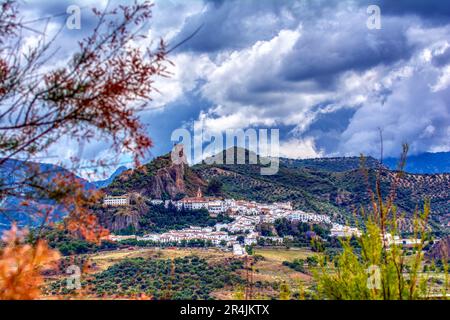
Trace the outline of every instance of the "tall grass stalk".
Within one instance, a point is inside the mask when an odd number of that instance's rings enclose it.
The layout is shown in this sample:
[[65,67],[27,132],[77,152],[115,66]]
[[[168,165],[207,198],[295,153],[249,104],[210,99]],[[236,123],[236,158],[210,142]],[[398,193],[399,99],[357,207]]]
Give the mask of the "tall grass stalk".
[[[430,285],[430,277],[421,273],[423,258],[423,251],[428,235],[427,221],[430,215],[430,202],[425,199],[422,211],[416,209],[412,218],[413,230],[413,239],[420,239],[414,246],[413,255],[407,256],[402,245],[386,241],[390,237],[400,235],[400,229],[398,225],[398,210],[394,203],[397,188],[402,178],[408,150],[408,146],[404,145],[398,169],[394,174],[393,181],[388,195],[383,197],[381,185],[383,174],[391,174],[380,165],[377,171],[374,191],[370,188],[368,171],[364,165],[364,160],[362,156],[362,171],[366,179],[371,201],[371,205],[368,211],[362,208],[360,212],[364,222],[364,230],[358,241],[359,246],[355,246],[349,239],[342,240],[343,251],[335,258],[334,265],[322,263],[314,275],[317,285],[317,297],[321,299],[366,300],[401,300],[424,299],[431,298],[432,292]],[[447,259],[443,259],[445,279],[440,299],[446,297],[448,286],[448,274]]]

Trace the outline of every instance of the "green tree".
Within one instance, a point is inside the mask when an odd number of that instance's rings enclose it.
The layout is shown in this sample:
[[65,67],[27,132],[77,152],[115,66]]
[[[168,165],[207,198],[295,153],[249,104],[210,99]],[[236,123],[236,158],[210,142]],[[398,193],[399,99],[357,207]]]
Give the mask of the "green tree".
[[212,178],[209,182],[206,190],[207,194],[211,195],[215,195],[217,196],[222,194],[223,183],[218,179],[216,178]]
[[[430,202],[426,200],[422,211],[416,211],[413,220],[413,237],[422,240],[415,247],[415,252],[406,260],[404,249],[399,245],[389,244],[384,240],[388,234],[397,235],[399,230],[397,222],[397,209],[394,203],[396,187],[402,175],[402,169],[406,158],[407,146],[404,146],[404,150],[392,189],[385,200],[381,193],[381,168],[376,180],[375,191],[372,195],[372,210],[366,213],[362,208],[361,212],[365,220],[365,230],[358,240],[358,248],[348,239],[342,241],[343,252],[335,257],[334,267],[322,263],[319,271],[315,273],[319,298],[352,300],[357,299],[371,300],[412,299],[422,299],[428,297],[427,284],[428,278],[421,276],[419,271],[423,257],[422,249],[427,238],[427,223],[430,213]],[[448,287],[448,272],[446,272],[443,293],[444,297]]]
[[289,286],[286,282],[284,282],[280,284],[280,290],[279,299],[282,300],[290,300],[291,298],[291,290]]

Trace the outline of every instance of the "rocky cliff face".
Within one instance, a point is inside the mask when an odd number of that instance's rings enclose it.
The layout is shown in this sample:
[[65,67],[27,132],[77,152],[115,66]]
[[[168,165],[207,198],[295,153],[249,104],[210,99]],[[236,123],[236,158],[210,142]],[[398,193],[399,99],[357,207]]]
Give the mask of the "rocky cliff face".
[[149,208],[144,198],[139,193],[130,193],[130,206],[106,207],[100,205],[93,208],[93,209],[101,225],[112,232],[127,230],[131,232],[139,231],[140,227],[139,222],[143,215],[144,215],[148,212]]
[[194,196],[198,188],[205,188],[207,184],[201,177],[191,170],[189,166],[182,161],[179,163],[173,163],[171,159],[171,155],[169,154],[156,158],[151,162],[135,170],[127,170],[117,177],[114,180],[108,187],[104,189],[107,193],[115,195],[126,193],[135,192],[148,197],[156,199],[173,199],[181,195]]
[[449,259],[450,257],[450,236],[446,236],[448,237],[442,239],[438,242],[433,245],[431,249],[427,252],[426,257],[432,260]]
[[109,208],[104,208],[95,210],[95,212],[100,224],[111,232],[116,232],[121,230],[130,229],[131,226],[133,230],[139,230],[139,220],[141,216],[140,213],[132,208],[121,208],[111,207]]
[[173,164],[168,167],[159,169],[154,176],[149,177],[148,182],[146,187],[142,190],[145,194],[154,198],[161,198],[165,195],[169,195],[172,199],[178,194],[188,194],[188,189],[184,180],[186,175],[186,166],[183,164],[177,165],[173,165]]

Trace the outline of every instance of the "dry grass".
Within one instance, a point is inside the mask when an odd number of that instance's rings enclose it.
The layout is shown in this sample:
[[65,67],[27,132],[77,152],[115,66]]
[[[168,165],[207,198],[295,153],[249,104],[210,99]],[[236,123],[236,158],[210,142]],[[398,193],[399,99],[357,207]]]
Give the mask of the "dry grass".
[[[282,261],[292,261],[295,259],[303,259],[317,254],[307,249],[270,249],[262,248],[260,249],[255,249],[255,255],[260,255],[265,258],[257,262],[253,267],[253,283],[260,282],[264,285],[261,287],[253,286],[253,297],[256,299],[263,299],[278,298],[279,292],[274,285],[286,282],[294,293],[298,291],[300,282],[309,287],[313,279],[310,275],[298,272],[288,267],[282,265]],[[233,299],[233,296],[235,288],[230,288],[226,287],[215,291],[211,294],[215,299],[226,300]],[[246,278],[246,270],[240,270],[236,273],[244,279]]]
[[[317,254],[307,249],[263,249],[255,249],[255,253],[264,257],[264,259],[257,262],[253,268],[253,282],[259,281],[265,284],[263,288],[255,289],[254,294],[261,299],[265,299],[278,296],[278,291],[273,289],[270,285],[283,282],[288,283],[295,292],[299,281],[308,284],[312,281],[311,276],[303,273],[297,272],[287,267],[282,265],[282,261],[291,261],[295,259],[302,259]],[[237,259],[231,252],[225,252],[215,248],[165,248],[161,249],[157,248],[133,248],[114,251],[108,251],[91,254],[89,256],[90,261],[96,265],[94,273],[100,272],[117,263],[124,259],[140,257],[154,259],[171,259],[193,255],[195,255],[206,260],[211,264],[222,264],[229,259]],[[229,300],[234,298],[235,288],[227,286],[212,293],[213,298],[221,300]],[[244,270],[238,270],[237,273],[245,280],[246,274]]]
[[255,249],[255,254],[263,256],[266,260],[275,261],[282,263],[284,261],[292,261],[295,259],[305,259],[310,256],[318,255],[317,253],[313,252],[309,249],[303,248],[279,249],[271,249],[262,248],[260,249]]
[[173,259],[193,255],[206,259],[209,263],[219,263],[225,259],[233,257],[232,253],[220,251],[219,249],[212,248],[208,249],[192,248],[166,248],[162,249],[156,248],[136,248],[132,250],[128,249],[113,251],[101,252],[90,255],[89,258],[92,262],[96,264],[96,268],[98,272],[102,271],[114,264],[119,262],[124,259],[131,258],[136,258],[140,257],[144,258],[163,259]]
[[112,265],[119,262],[124,259],[137,257],[141,256],[145,256],[149,255],[149,251],[152,249],[146,249],[142,249],[132,250],[122,250],[102,252],[97,253],[89,255],[89,258],[91,262],[96,264],[97,271],[102,271],[106,269]]

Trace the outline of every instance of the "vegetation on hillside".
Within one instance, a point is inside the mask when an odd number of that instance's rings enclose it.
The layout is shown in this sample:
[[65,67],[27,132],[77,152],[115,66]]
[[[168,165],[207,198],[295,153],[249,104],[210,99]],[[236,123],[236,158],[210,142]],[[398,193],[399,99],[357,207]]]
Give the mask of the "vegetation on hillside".
[[146,232],[164,232],[173,229],[180,229],[192,226],[199,226],[204,227],[209,226],[213,226],[217,223],[224,223],[232,221],[232,219],[226,215],[219,214],[217,217],[211,217],[206,209],[194,210],[188,210],[184,209],[178,210],[173,206],[171,205],[167,208],[161,205],[151,206],[149,211],[139,219],[140,229]]
[[[429,222],[435,235],[439,237],[444,236],[450,232],[448,228],[443,227],[448,221],[447,213],[450,209],[450,195],[448,187],[450,180],[450,174],[432,175],[419,175],[403,173],[401,177],[397,177],[396,172],[385,169],[378,171],[379,163],[372,158],[365,162],[369,164],[364,175],[355,165],[356,158],[334,158],[325,160],[313,159],[296,165],[296,159],[291,163],[285,159],[281,161],[278,173],[274,175],[264,176],[260,175],[260,165],[254,164],[216,164],[212,165],[200,164],[193,167],[194,171],[205,180],[209,181],[213,179],[222,183],[222,194],[227,197],[265,202],[292,201],[295,207],[302,210],[331,215],[335,221],[349,224],[363,223],[360,215],[354,215],[354,211],[362,207],[367,210],[371,207],[371,198],[367,191],[368,188],[375,188],[378,179],[378,186],[383,194],[388,194],[394,181],[397,183],[395,204],[403,220],[399,226],[402,232],[413,232],[412,217],[417,206],[423,207],[425,198],[430,199],[430,204],[434,213]],[[336,166],[336,170],[331,169],[332,164]]]
[[[47,242],[50,247],[59,251],[63,256],[76,255],[82,254],[91,253],[103,250],[112,250],[117,248],[118,246],[116,243],[108,241],[100,241],[98,242],[86,241],[83,237],[77,236],[61,228],[52,228],[48,227],[41,233],[41,237]],[[36,230],[32,230],[29,236],[29,241],[34,242]]]
[[330,236],[330,226],[322,224],[317,224],[298,222],[292,222],[286,219],[279,219],[275,221],[274,226],[278,235],[281,237],[291,236],[294,240],[289,241],[289,245],[293,246],[304,247],[311,247],[313,240],[322,240],[326,241],[330,244],[332,243],[332,239]]
[[421,274],[424,255],[423,251],[428,235],[427,222],[431,213],[429,201],[425,201],[422,211],[415,210],[413,224],[414,228],[413,237],[421,241],[413,246],[415,251],[407,253],[403,246],[385,241],[387,235],[399,235],[398,220],[398,211],[394,201],[397,193],[398,184],[403,174],[402,169],[406,160],[407,146],[405,146],[394,182],[389,193],[384,195],[381,186],[382,180],[380,171],[377,177],[375,191],[369,190],[373,207],[368,213],[363,208],[361,213],[365,218],[365,231],[359,239],[357,248],[348,240],[342,240],[343,251],[334,258],[334,265],[322,263],[321,271],[316,273],[317,293],[319,298],[352,300],[356,299],[383,300],[425,299],[437,294],[440,298],[446,298],[449,286],[447,261],[448,257],[443,260],[444,270],[438,287],[433,285],[433,278],[427,274]]
[[307,259],[295,259],[292,261],[283,261],[283,265],[302,273],[310,273],[309,267],[315,267],[317,266],[319,262],[317,257],[315,256],[310,256],[312,257],[307,257]]
[[[234,272],[244,266],[241,260],[231,260],[221,265],[210,265],[203,259],[193,256],[181,258],[176,258],[172,260],[147,259],[141,258],[126,259],[83,281],[81,286],[85,287],[84,293],[100,296],[136,297],[143,294],[154,299],[211,299],[210,292],[228,285],[237,285],[243,282]],[[70,290],[66,288],[64,281],[57,281],[50,284],[47,289],[47,293],[55,295],[76,293],[74,289]]]
[[[104,207],[98,206],[93,210],[99,218],[100,223],[105,226],[112,232],[119,234],[133,234],[156,233],[160,233],[172,230],[177,230],[192,226],[202,226],[200,227],[212,226],[219,222],[229,222],[233,220],[227,215],[220,214],[215,217],[211,217],[206,209],[195,210],[179,209],[170,204],[167,208],[163,205],[152,205],[149,201],[145,201],[142,206],[138,208],[132,204],[130,207]],[[123,223],[118,222],[123,221]]]

